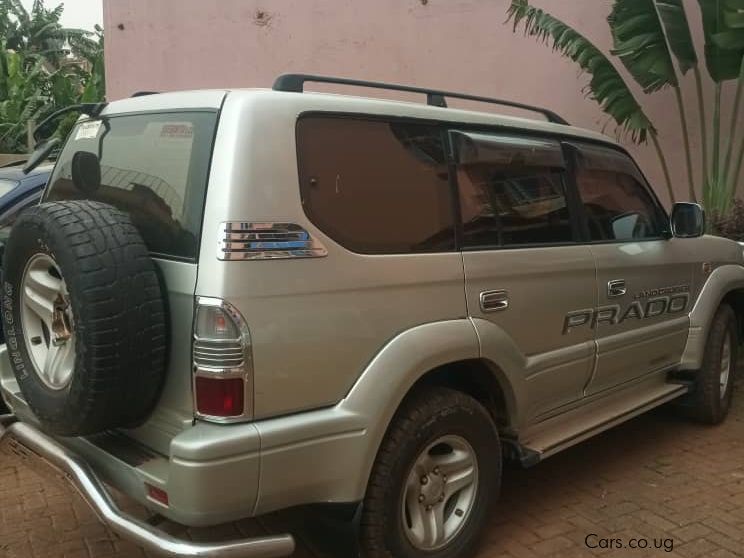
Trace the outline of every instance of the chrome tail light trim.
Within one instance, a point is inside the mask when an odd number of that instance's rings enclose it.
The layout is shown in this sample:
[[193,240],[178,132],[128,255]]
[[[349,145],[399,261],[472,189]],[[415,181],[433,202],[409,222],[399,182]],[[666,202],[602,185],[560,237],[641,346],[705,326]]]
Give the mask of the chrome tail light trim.
[[[240,339],[217,340],[200,338],[194,333],[192,356],[192,395],[195,417],[209,422],[224,423],[246,422],[253,419],[254,405],[254,377],[251,336],[246,322],[241,313],[230,303],[219,298],[197,296],[194,301],[196,305],[194,315],[196,320],[199,306],[217,306],[226,312],[240,331]],[[196,377],[227,378],[242,378],[244,382],[244,410],[242,415],[226,417],[207,415],[198,412],[197,404]],[[220,354],[221,349],[227,351]]]

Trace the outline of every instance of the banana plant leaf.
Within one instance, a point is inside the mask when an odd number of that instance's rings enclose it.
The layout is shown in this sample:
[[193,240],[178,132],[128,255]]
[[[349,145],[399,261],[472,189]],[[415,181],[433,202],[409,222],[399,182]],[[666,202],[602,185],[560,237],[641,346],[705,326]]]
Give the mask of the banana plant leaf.
[[655,0],[656,8],[661,19],[669,46],[676,57],[680,70],[683,75],[698,64],[698,58],[686,11],[682,0]]
[[626,68],[646,93],[652,93],[668,86],[678,87],[678,81],[671,53],[659,13],[653,0],[615,0],[612,11],[608,18],[614,44],[612,54],[618,56]]
[[726,29],[714,35],[713,40],[720,49],[744,51],[744,0],[724,0],[724,4],[722,5],[724,25]]
[[705,37],[705,48],[706,64],[711,78],[718,83],[725,81],[737,79],[740,75],[744,53],[744,0],[698,0],[702,11]]
[[558,19],[540,9],[531,6],[527,0],[513,0],[508,12],[508,20],[513,22],[514,32],[523,24],[525,35],[536,38],[544,43],[552,42],[553,49],[577,63],[590,77],[590,81],[585,90],[588,96],[597,102],[605,112],[613,118],[621,130],[637,143],[646,143],[649,133],[654,133],[655,129],[616,68],[604,54],[586,38]]

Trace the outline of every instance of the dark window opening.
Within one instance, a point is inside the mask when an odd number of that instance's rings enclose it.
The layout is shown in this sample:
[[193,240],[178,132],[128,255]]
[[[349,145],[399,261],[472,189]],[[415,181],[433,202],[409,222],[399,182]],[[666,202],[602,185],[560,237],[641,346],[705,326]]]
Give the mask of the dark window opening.
[[299,119],[297,126],[298,160],[302,202],[309,219],[326,234],[343,246],[353,251],[370,254],[451,251],[455,245],[448,168],[441,129],[429,125],[319,116],[309,116]]
[[577,157],[576,181],[580,198],[585,208],[591,241],[614,241],[652,239],[662,237],[664,229],[664,221],[660,209],[645,186],[645,181],[632,161],[629,157],[615,150],[594,146],[583,145],[576,149]]
[[156,255],[195,261],[197,256],[209,167],[217,116],[215,112],[184,112],[178,113],[119,116],[83,122],[75,127],[57,163],[45,201],[74,200],[91,200],[110,204],[129,214],[151,252]]
[[568,243],[574,240],[565,188],[562,151],[559,143],[547,140],[537,140],[472,133],[454,132],[452,136],[458,160],[458,179],[463,227],[463,243],[465,247],[475,248]]

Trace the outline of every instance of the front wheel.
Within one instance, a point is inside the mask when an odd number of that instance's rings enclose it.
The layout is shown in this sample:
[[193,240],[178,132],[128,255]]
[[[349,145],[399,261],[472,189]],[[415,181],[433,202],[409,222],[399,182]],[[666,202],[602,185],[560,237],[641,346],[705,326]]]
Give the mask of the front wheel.
[[717,424],[724,420],[729,410],[733,394],[734,380],[736,375],[738,356],[736,317],[730,306],[724,304],[719,307],[713,319],[706,345],[702,366],[698,373],[693,399],[693,405],[692,412],[694,417],[701,422],[709,424]]
[[470,556],[475,550],[482,527],[487,520],[490,505],[498,496],[501,473],[501,454],[498,433],[490,416],[484,407],[474,399],[460,392],[444,388],[430,388],[419,391],[405,403],[391,424],[379,452],[373,469],[364,503],[361,526],[361,546],[364,558],[452,558]]

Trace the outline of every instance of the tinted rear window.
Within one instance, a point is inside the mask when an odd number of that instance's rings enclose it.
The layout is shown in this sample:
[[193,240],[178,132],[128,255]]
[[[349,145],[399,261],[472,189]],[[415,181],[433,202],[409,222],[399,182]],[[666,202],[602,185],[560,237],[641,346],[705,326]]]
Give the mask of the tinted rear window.
[[306,212],[312,222],[337,242],[353,251],[374,254],[448,251],[455,249],[450,185],[442,131],[436,127],[423,124],[390,122],[319,116],[307,116],[299,120],[297,127],[298,154],[302,201]]
[[[73,130],[55,168],[45,201],[74,200],[87,199],[110,204],[128,213],[139,230],[152,254],[195,261],[197,255],[206,187],[217,116],[214,112],[161,113],[113,117],[79,123]],[[78,156],[78,161],[85,159],[85,164],[76,165],[77,171],[73,174],[73,159],[80,152],[94,154],[100,164],[100,185],[96,183],[90,157]]]

